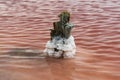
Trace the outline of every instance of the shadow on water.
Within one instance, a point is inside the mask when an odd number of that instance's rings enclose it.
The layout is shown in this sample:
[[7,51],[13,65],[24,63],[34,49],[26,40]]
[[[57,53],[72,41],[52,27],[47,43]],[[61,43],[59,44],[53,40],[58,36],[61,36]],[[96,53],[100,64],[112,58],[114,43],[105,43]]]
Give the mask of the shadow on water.
[[43,52],[38,50],[35,50],[27,48],[15,48],[13,49],[8,52],[7,51],[7,55],[14,56],[24,56],[29,57],[42,56],[39,54],[43,54]]
[[[43,54],[43,52],[38,50],[36,50],[25,48],[15,48],[11,50],[5,54],[3,55],[5,56],[1,55],[0,60],[0,80],[40,80],[40,77],[43,80],[74,80],[70,77],[73,76],[75,70],[75,66],[73,60],[74,59],[59,59],[47,57],[41,57],[41,54]],[[45,77],[46,76],[48,77]]]

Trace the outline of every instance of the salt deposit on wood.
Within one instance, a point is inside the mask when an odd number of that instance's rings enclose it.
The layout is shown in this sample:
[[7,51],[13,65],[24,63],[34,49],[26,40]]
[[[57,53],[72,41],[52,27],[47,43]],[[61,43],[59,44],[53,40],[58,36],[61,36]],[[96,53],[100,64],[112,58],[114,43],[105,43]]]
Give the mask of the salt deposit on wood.
[[73,58],[75,54],[76,50],[76,46],[74,40],[74,38],[71,34],[71,29],[73,28],[73,24],[69,22],[70,18],[70,13],[69,13],[66,11],[63,12],[59,15],[60,21],[56,22],[53,23],[54,27],[54,29],[51,29],[51,34],[50,32],[51,38],[52,39],[48,41],[46,45],[46,49],[44,51],[48,56],[52,57],[61,58],[61,57],[66,58]]

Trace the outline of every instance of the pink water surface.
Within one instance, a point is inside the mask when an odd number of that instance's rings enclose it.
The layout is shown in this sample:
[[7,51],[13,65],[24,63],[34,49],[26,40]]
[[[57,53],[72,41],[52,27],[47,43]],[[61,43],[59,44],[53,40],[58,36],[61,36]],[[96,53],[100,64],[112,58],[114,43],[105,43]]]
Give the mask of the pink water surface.
[[[120,1],[118,0],[0,0],[0,54],[1,52],[0,59],[0,80],[120,80],[120,24]],[[74,59],[57,59],[45,58],[36,56],[32,57],[28,56],[24,56],[20,57],[20,56],[15,57],[6,55],[3,56],[2,52],[3,54],[7,53],[16,48],[30,48],[28,49],[43,51],[45,47],[46,42],[50,39],[49,33],[50,33],[49,29],[53,27],[52,23],[58,20],[58,19],[57,15],[64,10],[68,10],[71,14],[71,22],[75,25],[73,30],[72,31],[72,35],[74,36],[77,47],[77,50],[76,55]]]

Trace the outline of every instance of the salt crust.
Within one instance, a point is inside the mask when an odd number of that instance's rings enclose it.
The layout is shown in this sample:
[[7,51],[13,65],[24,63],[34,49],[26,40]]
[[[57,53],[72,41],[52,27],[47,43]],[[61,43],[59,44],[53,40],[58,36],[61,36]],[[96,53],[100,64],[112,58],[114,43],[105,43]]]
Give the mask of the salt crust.
[[[75,54],[76,50],[76,46],[74,41],[74,37],[71,35],[68,39],[62,38],[58,36],[59,37],[54,37],[52,41],[51,40],[47,42],[46,47],[44,51],[45,54],[46,52],[48,56],[57,58],[61,57],[62,54],[64,58],[73,58]],[[55,47],[56,49],[59,51],[55,51]]]

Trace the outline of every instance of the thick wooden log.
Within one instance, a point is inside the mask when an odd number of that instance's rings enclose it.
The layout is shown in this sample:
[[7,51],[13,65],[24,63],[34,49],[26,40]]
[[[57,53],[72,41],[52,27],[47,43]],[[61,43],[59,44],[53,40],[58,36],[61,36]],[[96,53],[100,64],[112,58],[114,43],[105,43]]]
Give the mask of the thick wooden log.
[[52,41],[52,37],[53,38],[57,36],[59,36],[59,37],[68,39],[70,36],[72,27],[74,26],[70,24],[69,23],[70,13],[66,12],[62,12],[59,16],[60,17],[60,21],[57,22],[53,22],[53,24],[54,28],[52,29],[51,30],[51,34],[50,32],[51,38]]

